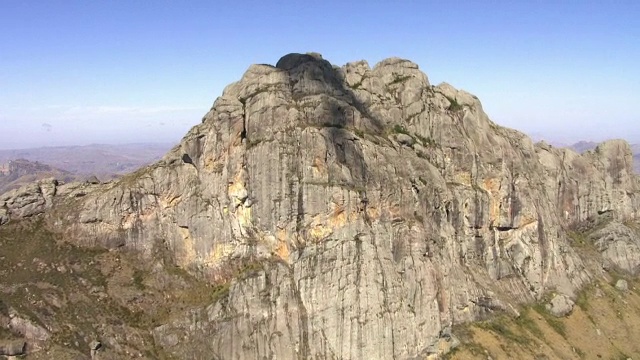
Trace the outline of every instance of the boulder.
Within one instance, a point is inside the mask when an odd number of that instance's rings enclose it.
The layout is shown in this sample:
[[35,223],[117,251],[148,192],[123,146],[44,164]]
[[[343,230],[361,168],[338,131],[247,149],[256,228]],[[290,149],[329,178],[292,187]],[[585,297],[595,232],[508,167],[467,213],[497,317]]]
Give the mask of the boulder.
[[546,306],[546,309],[553,315],[557,317],[563,317],[567,315],[572,311],[575,304],[573,300],[568,297],[568,296],[560,294],[556,294]]
[[414,138],[406,134],[397,134],[396,136],[396,140],[401,144],[406,146],[411,147],[415,142]]
[[90,350],[94,351],[100,349],[102,347],[102,343],[100,341],[94,340],[89,344]]
[[627,281],[623,279],[618,279],[615,285],[615,288],[620,291],[625,292],[629,290],[628,282]]
[[9,356],[17,356],[24,355],[26,350],[26,342],[23,340],[0,340],[0,355]]

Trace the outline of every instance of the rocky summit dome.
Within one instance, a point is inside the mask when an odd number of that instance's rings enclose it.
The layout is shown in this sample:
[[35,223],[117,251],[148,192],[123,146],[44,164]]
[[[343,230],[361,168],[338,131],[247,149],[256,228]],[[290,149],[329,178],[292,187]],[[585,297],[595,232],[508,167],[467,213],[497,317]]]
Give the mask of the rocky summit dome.
[[[176,266],[227,290],[218,300],[182,318],[164,322],[151,330],[157,345],[173,356],[208,354],[217,359],[413,359],[443,351],[452,345],[451,326],[485,317],[498,310],[513,312],[519,304],[538,300],[550,290],[565,299],[575,298],[576,291],[593,276],[570,245],[565,229],[605,212],[617,219],[636,219],[640,205],[638,178],[632,172],[631,150],[624,141],[610,141],[583,155],[533,142],[520,132],[498,126],[487,117],[477,97],[446,84],[432,85],[414,62],[390,57],[371,68],[365,60],[336,67],[317,54],[288,54],[275,65],[252,65],[238,82],[228,85],[203,119],[161,161],[113,183],[85,185],[81,196],[72,195],[79,188],[41,191],[30,195],[44,200],[26,212],[15,198],[28,195],[13,193],[0,199],[2,222],[53,206],[46,214],[48,227],[76,244],[138,250],[142,259],[153,260],[159,251],[168,252]],[[603,254],[603,260],[637,272],[640,257],[620,257],[613,252]],[[637,244],[626,242],[629,251],[638,251]]]

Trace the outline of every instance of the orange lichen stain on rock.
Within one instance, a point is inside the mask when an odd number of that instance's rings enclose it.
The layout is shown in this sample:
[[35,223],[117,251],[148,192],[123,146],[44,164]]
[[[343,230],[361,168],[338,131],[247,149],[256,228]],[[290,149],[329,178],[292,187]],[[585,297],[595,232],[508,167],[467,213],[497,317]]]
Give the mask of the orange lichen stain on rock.
[[518,227],[523,228],[523,229],[533,225],[536,225],[536,227],[538,222],[537,218],[534,218],[530,216],[523,216],[520,221],[520,224],[518,224]]
[[500,179],[494,178],[487,178],[482,180],[482,188],[487,191],[490,195],[490,200],[491,202],[489,207],[490,209],[489,220],[497,223],[500,212],[500,207],[501,199],[499,193],[501,183]]
[[252,223],[251,217],[252,215],[251,207],[239,206],[236,210],[235,214],[239,224],[242,227],[247,227],[251,225]]
[[328,217],[327,224],[331,227],[335,228],[342,227],[346,224],[348,219],[344,206],[338,205],[339,206],[334,206],[333,210]]
[[319,157],[315,157],[313,161],[313,163],[311,167],[313,177],[320,177],[326,175],[326,169],[324,161],[320,158]]
[[204,169],[208,172],[212,172],[214,166],[215,160],[213,156],[206,156],[204,159]]
[[192,237],[188,228],[178,227],[178,232],[182,237],[182,242],[177,248],[177,258],[176,258],[178,265],[184,266],[193,262],[196,260],[197,256],[194,246],[194,241]]
[[354,210],[355,211],[349,211],[342,205],[338,205],[334,203],[333,209],[326,218],[326,225],[331,228],[335,229],[343,227],[348,224],[356,221],[358,217],[358,213]]
[[377,220],[380,218],[381,212],[377,207],[367,207],[366,209],[367,215],[370,220]]
[[500,188],[501,180],[497,178],[485,178],[487,179],[483,179],[482,184],[483,189],[491,193],[492,194],[498,194]]
[[234,182],[229,184],[228,189],[228,193],[230,196],[234,196],[240,193],[241,191],[246,190],[243,183],[234,181]]
[[241,170],[234,176],[233,181],[228,184],[228,195],[234,202],[234,206],[240,206],[244,201],[247,197],[248,193],[245,186],[243,179],[243,171]]
[[286,241],[278,241],[278,244],[275,250],[275,255],[277,256],[287,263],[289,263],[289,258],[290,252],[289,247]]
[[282,241],[287,242],[290,240],[288,232],[284,229],[281,228],[276,231],[276,237],[278,241]]
[[207,266],[211,266],[218,265],[222,259],[226,257],[233,252],[234,246],[230,244],[226,243],[215,243],[213,248],[203,262]]
[[159,199],[159,202],[163,209],[173,208],[174,207],[179,203],[181,202],[181,196],[179,195],[175,195],[171,194],[173,195],[168,195],[164,196]]
[[325,226],[321,224],[314,224],[316,225],[312,225],[311,229],[309,230],[309,234],[311,238],[312,241],[317,242],[325,239],[333,233],[333,228]]
[[276,256],[285,262],[290,263],[289,259],[290,251],[290,247],[289,245],[292,240],[289,233],[285,229],[279,228],[274,235],[267,234],[263,234],[260,236],[262,243],[268,247],[273,255]]
[[471,186],[471,176],[470,172],[459,172],[454,175],[454,181],[461,184],[468,186]]

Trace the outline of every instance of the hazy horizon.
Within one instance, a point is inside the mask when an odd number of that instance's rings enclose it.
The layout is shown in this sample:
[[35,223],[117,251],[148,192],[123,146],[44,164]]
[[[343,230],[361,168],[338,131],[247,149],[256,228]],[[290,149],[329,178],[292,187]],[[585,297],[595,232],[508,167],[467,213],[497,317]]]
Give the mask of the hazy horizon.
[[[31,149],[47,148],[70,147],[112,146],[148,145],[160,145],[173,146],[177,145],[189,129],[175,139],[168,139],[162,140],[152,139],[136,141],[121,141],[117,139],[113,142],[73,142],[73,140],[66,143],[59,143],[57,144],[47,143],[31,146],[26,143],[15,147],[8,147],[0,146],[0,151],[24,150]],[[640,145],[640,139],[631,139],[623,137],[614,137],[598,139],[590,138],[575,139],[570,137],[562,138],[563,137],[544,136],[540,134],[531,134],[524,132],[534,142],[544,141],[554,146],[561,147],[568,147],[583,142],[601,143],[608,140],[621,139],[625,140],[631,145]]]
[[202,118],[227,84],[239,80],[251,63],[274,63],[289,52],[318,52],[335,65],[365,59],[372,66],[386,57],[399,56],[416,62],[434,85],[444,81],[479,97],[488,116],[497,123],[523,132],[534,138],[565,144],[621,138],[633,143],[640,143],[640,116],[634,108],[640,88],[640,71],[635,60],[640,58],[640,2],[554,2],[520,3],[438,2],[428,3],[359,1],[277,5],[261,2],[241,2],[230,4],[203,2],[146,4],[141,2],[100,3],[76,1],[54,1],[42,3],[14,2],[5,4],[0,15],[0,100],[0,149],[77,145],[96,143],[176,142]]
[[179,144],[180,138],[174,141],[170,141],[126,142],[102,143],[70,143],[66,145],[49,145],[47,144],[39,146],[32,146],[12,148],[0,148],[0,152],[11,151],[29,150],[31,149],[66,148],[81,147],[85,148],[92,147],[112,147],[151,146],[165,146],[170,147]]

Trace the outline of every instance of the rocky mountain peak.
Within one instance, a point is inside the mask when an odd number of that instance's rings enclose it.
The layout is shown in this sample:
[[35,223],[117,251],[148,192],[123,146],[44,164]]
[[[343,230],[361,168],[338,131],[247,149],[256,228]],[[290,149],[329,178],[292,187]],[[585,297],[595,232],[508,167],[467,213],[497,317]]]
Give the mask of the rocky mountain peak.
[[331,67],[333,66],[327,61],[323,59],[321,54],[315,53],[300,54],[298,53],[292,53],[286,55],[279,59],[275,66],[276,68],[286,70],[288,71],[306,63],[314,64],[317,66],[325,65]]
[[[370,68],[364,60],[336,67],[317,54],[288,54],[275,65],[252,65],[238,82],[228,85],[205,116],[163,160],[111,184],[92,184],[66,190],[49,202],[56,209],[45,214],[48,226],[79,245],[128,249],[151,261],[160,250],[169,253],[175,265],[227,290],[223,299],[183,320],[171,321],[154,329],[154,338],[170,354],[180,354],[194,347],[222,358],[370,358],[407,359],[434,354],[450,345],[450,325],[483,318],[496,311],[515,312],[518,304],[541,299],[552,289],[568,300],[593,276],[570,245],[567,229],[606,213],[618,221],[637,219],[640,206],[638,178],[632,173],[629,146],[619,140],[601,144],[595,152],[584,154],[534,143],[520,132],[498,126],[487,117],[476,97],[444,83],[433,87],[415,63],[392,57]],[[1,198],[5,219],[21,217],[11,198]],[[629,270],[640,266],[640,260],[623,260]],[[607,257],[613,265],[621,259],[613,253]]]

